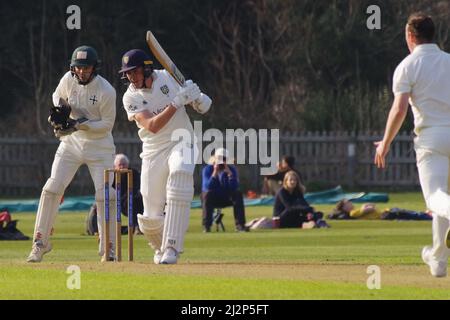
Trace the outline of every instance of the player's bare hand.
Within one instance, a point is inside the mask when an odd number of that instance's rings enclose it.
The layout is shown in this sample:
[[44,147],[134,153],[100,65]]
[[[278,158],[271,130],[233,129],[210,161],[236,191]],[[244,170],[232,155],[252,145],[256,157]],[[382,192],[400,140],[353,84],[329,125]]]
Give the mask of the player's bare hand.
[[218,174],[220,170],[220,165],[216,163],[214,163],[213,167],[213,171],[212,176],[216,177]]
[[373,144],[376,146],[376,151],[374,160],[374,164],[379,168],[384,168],[386,167],[386,163],[385,158],[389,151],[389,145],[386,145],[384,141],[378,141]]

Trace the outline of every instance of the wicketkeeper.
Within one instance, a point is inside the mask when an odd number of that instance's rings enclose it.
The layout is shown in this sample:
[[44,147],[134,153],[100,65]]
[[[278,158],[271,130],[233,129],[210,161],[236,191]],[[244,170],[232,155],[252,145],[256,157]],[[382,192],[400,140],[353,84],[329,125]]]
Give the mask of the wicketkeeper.
[[[65,190],[82,164],[87,165],[95,186],[95,195],[98,211],[98,222],[100,239],[99,252],[103,260],[109,260],[114,257],[114,247],[110,253],[104,253],[103,232],[104,202],[104,170],[113,167],[115,148],[111,132],[114,124],[116,113],[116,91],[104,78],[97,74],[99,63],[98,55],[94,48],[87,46],[81,46],[73,52],[70,65],[70,69],[62,78],[53,95],[53,105],[49,120],[54,129],[55,136],[59,138],[61,142],[56,152],[50,176],[43,188],[37,213],[32,249],[27,262],[40,262],[44,254],[50,251],[52,247],[49,238],[58,210],[60,202]],[[110,190],[110,200],[111,216],[115,215],[114,210],[115,192]],[[115,227],[115,219],[110,219],[112,231]],[[114,239],[115,233],[111,232],[111,244],[115,243]]]
[[203,114],[208,111],[211,105],[211,99],[200,91],[199,87],[191,81],[187,81],[185,87],[181,87],[165,70],[153,70],[150,58],[144,51],[135,49],[129,51],[123,55],[121,73],[123,78],[131,82],[123,98],[123,104],[130,121],[135,121],[139,129],[139,136],[143,142],[141,180],[141,191],[143,199],[144,210],[143,215],[138,215],[139,227],[148,240],[151,247],[155,250],[154,259],[154,264],[175,264],[183,248],[184,237],[188,227],[190,207],[193,196],[193,175],[196,157],[198,152],[194,141],[176,141],[172,138],[174,133],[184,133],[193,137],[193,128],[184,106],[192,107],[198,112]]

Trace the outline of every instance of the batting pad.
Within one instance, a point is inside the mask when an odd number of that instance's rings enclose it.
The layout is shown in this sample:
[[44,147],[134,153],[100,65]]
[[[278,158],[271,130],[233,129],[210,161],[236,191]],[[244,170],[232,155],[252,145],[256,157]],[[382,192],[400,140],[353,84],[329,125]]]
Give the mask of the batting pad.
[[162,245],[161,250],[163,251],[168,247],[172,247],[179,253],[183,252],[184,238],[189,221],[190,206],[193,196],[194,191],[193,184],[193,175],[191,172],[181,171],[174,171],[169,177],[167,187],[167,209],[165,221]]
[[149,242],[149,244],[155,251],[160,249],[162,244],[162,240],[164,227],[164,216],[152,217],[147,217],[143,215],[137,214],[139,227],[144,234],[146,238]]
[[33,241],[37,239],[42,241],[45,246],[47,245],[52,228],[55,222],[59,207],[61,201],[62,195],[61,191],[64,189],[61,184],[51,178],[47,180],[47,181],[42,191],[37,212]]

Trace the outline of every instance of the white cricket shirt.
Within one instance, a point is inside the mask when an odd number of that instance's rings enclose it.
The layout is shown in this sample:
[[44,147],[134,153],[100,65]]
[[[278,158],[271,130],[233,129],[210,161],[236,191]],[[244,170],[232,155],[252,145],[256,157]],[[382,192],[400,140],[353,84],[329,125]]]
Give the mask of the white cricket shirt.
[[[154,117],[163,111],[170,105],[180,89],[180,87],[166,70],[155,70],[152,74],[153,79],[152,88],[136,89],[131,83],[123,97],[123,105],[127,113],[128,119],[131,121],[135,120],[134,116],[138,113],[148,110]],[[185,129],[188,134],[193,135],[193,128],[186,111],[185,107],[180,107],[175,113],[165,126],[155,134],[142,127],[136,122],[139,129],[139,136],[143,143],[143,149],[141,154],[141,158],[151,157],[157,153],[167,148],[174,146],[177,142],[172,140],[172,133],[178,129]]]
[[69,135],[61,137],[60,140],[66,142],[83,146],[83,149],[92,149],[92,152],[97,153],[104,151],[106,153],[114,152],[115,148],[112,135],[112,131],[116,115],[116,92],[109,82],[99,75],[96,75],[94,79],[86,85],[80,85],[77,80],[73,77],[70,71],[61,78],[60,82],[52,96],[54,105],[57,106],[60,98],[64,99],[72,107],[71,117],[74,119],[87,118],[89,121],[85,123],[89,128],[89,130],[79,130]]
[[419,134],[420,130],[429,127],[443,126],[450,127],[450,55],[439,49],[436,44],[422,44],[415,47],[412,53],[405,58],[397,67],[394,73],[393,80],[393,91],[395,95],[403,93],[410,93],[410,101],[414,117],[415,133]]

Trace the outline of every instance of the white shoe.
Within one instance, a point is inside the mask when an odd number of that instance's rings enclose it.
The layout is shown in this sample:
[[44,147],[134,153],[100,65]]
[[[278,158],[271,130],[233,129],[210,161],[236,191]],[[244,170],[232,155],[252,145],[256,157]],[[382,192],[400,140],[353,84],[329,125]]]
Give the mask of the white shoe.
[[160,250],[156,250],[154,256],[153,260],[155,264],[160,264],[163,254]]
[[178,255],[177,251],[173,248],[171,247],[167,247],[169,248],[166,248],[159,263],[162,264],[175,264],[177,263]]
[[427,246],[423,248],[422,253],[422,260],[429,266],[431,275],[435,277],[443,277],[447,276],[447,263],[445,262],[434,260],[430,255],[431,246]]
[[49,242],[46,247],[41,240],[38,240],[34,242],[31,252],[27,259],[27,262],[41,262],[44,254],[48,253],[52,250],[52,246]]

